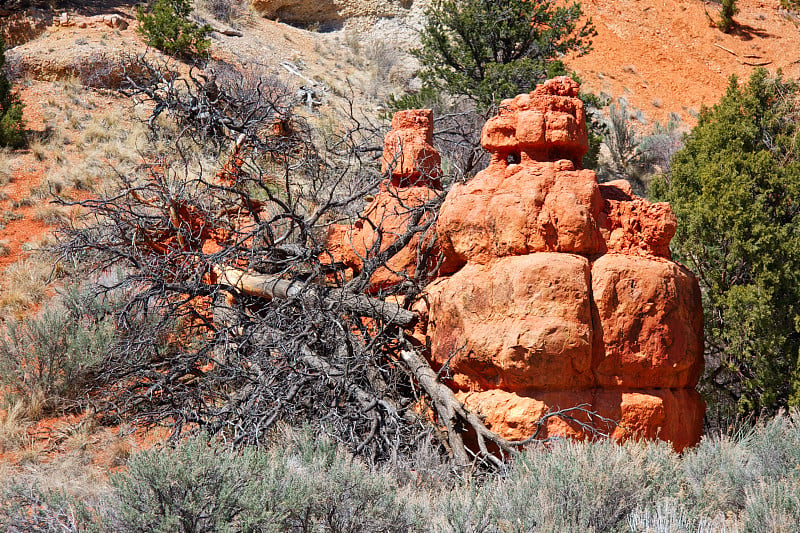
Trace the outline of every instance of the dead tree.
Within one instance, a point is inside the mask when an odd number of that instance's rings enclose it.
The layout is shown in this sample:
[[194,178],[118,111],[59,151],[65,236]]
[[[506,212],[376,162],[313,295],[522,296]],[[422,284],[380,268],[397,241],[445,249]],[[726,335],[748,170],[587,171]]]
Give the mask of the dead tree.
[[[132,80],[126,94],[150,103],[152,135],[164,148],[143,154],[143,167],[137,175],[120,176],[113,191],[80,203],[87,217],[61,233],[63,256],[101,274],[98,291],[122,293],[117,319],[125,339],[104,364],[91,399],[103,414],[149,424],[170,423],[176,436],[188,428],[199,428],[241,445],[261,443],[278,422],[311,424],[331,434],[358,453],[376,460],[398,458],[432,434],[460,468],[476,464],[497,464],[521,445],[500,438],[458,401],[404,332],[418,319],[409,307],[432,275],[436,216],[444,194],[408,208],[406,229],[383,239],[380,231],[357,276],[331,259],[326,249],[327,227],[363,211],[364,197],[375,190],[381,179],[373,146],[379,146],[384,132],[355,117],[352,107],[341,119],[338,130],[323,137],[293,110],[289,89],[271,79],[239,73],[193,75],[184,80],[163,73],[171,70],[144,64],[142,70],[151,73],[148,83]],[[423,241],[416,270],[391,287],[364,295],[373,273],[419,234],[434,235]],[[569,417],[584,428],[591,427],[582,407],[552,415]],[[465,445],[463,433],[472,432],[478,449]]]

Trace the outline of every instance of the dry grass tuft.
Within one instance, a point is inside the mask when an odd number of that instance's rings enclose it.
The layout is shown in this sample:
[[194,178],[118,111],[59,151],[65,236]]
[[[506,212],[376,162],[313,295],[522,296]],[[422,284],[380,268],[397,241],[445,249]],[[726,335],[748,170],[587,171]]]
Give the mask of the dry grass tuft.
[[32,446],[27,446],[19,451],[17,458],[17,464],[24,467],[35,467],[39,465],[45,457],[45,453],[41,446],[31,445]]
[[57,226],[65,224],[70,220],[69,209],[64,207],[51,204],[37,206],[34,213],[34,219],[48,225]]
[[146,128],[140,121],[130,119],[130,110],[115,107],[90,116],[80,123],[80,132],[76,129],[74,133],[77,138],[76,146],[81,148],[75,151],[72,164],[56,166],[49,172],[43,185],[35,191],[37,195],[61,194],[68,188],[94,192],[105,188],[108,183],[122,174],[131,174],[142,161],[140,147],[145,145]]
[[[33,252],[46,253],[51,250],[57,243],[57,237],[52,233],[46,233],[22,244],[21,249],[26,252]],[[58,277],[65,277],[69,275],[69,273],[64,271],[62,266],[60,264],[56,273]],[[73,216],[71,212],[69,216]]]
[[[34,199],[30,197],[26,197],[18,200],[14,200],[10,203],[13,209],[18,209],[26,207],[30,207],[36,204]],[[20,215],[19,219],[23,218]]]
[[111,442],[107,447],[110,458],[110,465],[113,467],[118,467],[126,465],[134,450],[133,444],[131,442],[130,438],[124,437],[126,438],[118,438]]
[[29,143],[29,147],[34,158],[38,161],[45,161],[48,155],[51,151],[48,145],[39,139],[34,139]]
[[55,266],[41,254],[37,254],[11,265],[5,269],[3,279],[0,283],[0,309],[6,313],[10,312],[19,315],[44,301],[51,281],[57,277],[60,272],[59,268]]
[[4,453],[17,450],[30,444],[31,440],[27,431],[30,425],[30,420],[27,416],[27,407],[21,402],[17,402],[7,410],[7,412],[0,412],[0,453]]

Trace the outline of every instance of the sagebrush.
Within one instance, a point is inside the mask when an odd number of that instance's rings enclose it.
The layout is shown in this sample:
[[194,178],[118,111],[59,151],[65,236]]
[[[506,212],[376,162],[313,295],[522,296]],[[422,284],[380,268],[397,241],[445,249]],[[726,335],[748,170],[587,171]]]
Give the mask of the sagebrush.
[[[498,477],[462,477],[420,460],[375,466],[352,456],[326,434],[304,429],[278,428],[264,445],[236,451],[227,444],[200,435],[175,448],[152,449],[131,457],[128,470],[114,476],[109,486],[95,492],[90,510],[68,490],[41,488],[34,478],[6,486],[0,500],[0,524],[14,531],[24,530],[33,517],[43,523],[59,524],[66,531],[310,531],[467,533],[628,531],[636,533],[686,531],[744,532],[794,532],[800,516],[800,413],[793,411],[736,431],[731,435],[714,434],[680,455],[663,442],[579,442],[564,440],[527,449]],[[21,512],[22,504],[34,512]]]
[[117,337],[116,329],[106,307],[73,289],[63,294],[45,310],[18,320],[9,320],[4,326],[0,335],[0,383],[7,407],[20,403],[27,407],[29,416],[35,417],[41,414],[68,410],[75,407],[98,365],[112,348]]

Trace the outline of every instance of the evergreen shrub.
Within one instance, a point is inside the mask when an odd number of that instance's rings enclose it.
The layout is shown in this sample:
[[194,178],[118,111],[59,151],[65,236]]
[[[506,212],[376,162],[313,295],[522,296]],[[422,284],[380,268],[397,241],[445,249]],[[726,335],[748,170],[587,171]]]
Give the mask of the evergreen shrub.
[[191,59],[207,55],[211,44],[207,36],[212,29],[208,24],[200,26],[189,19],[192,9],[190,0],[154,0],[147,9],[140,7],[137,12],[137,19],[139,23],[138,31],[146,40],[149,45],[169,55],[185,59]]
[[5,65],[5,43],[0,38],[0,146],[19,147],[23,145],[25,141],[25,135],[23,117],[23,105],[17,93],[12,90],[12,86],[10,81],[3,70]]

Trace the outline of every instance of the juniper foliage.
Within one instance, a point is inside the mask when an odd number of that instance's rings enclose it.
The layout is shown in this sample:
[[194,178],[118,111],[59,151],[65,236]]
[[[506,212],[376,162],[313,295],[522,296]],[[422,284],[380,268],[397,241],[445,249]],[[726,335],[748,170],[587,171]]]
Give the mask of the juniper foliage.
[[581,21],[583,13],[579,3],[563,5],[550,1],[513,0],[502,2],[487,0],[435,0],[427,12],[428,21],[421,34],[421,47],[411,52],[423,65],[422,77],[426,82],[451,94],[465,96],[476,102],[479,108],[488,108],[502,98],[529,91],[549,77],[567,74],[567,69],[559,57],[571,53],[584,54],[590,49],[591,37],[597,33],[590,21]]
[[139,8],[137,12],[137,19],[139,23],[139,32],[146,40],[149,45],[160,50],[169,55],[186,59],[204,56],[210,48],[210,42],[207,37],[211,30],[209,25],[199,26],[188,18],[192,10],[190,0],[156,0],[150,4],[149,9]]
[[18,147],[24,144],[25,138],[23,115],[23,105],[19,97],[18,93],[12,90],[12,84],[4,72],[5,61],[5,43],[0,38],[0,146]]
[[679,222],[672,248],[678,260],[687,264],[700,279],[705,314],[707,372],[702,385],[714,412],[737,409],[741,413],[772,412],[800,400],[800,273],[796,266],[800,260],[800,163],[798,119],[798,83],[756,69],[745,85],[732,78],[726,94],[715,107],[702,109],[696,126],[672,161],[671,178],[654,181],[653,196],[670,202]]

